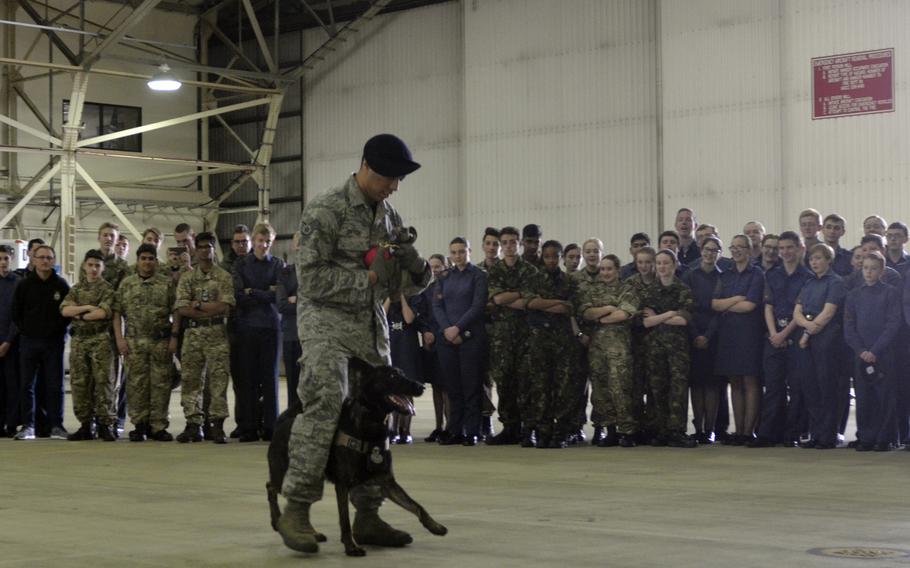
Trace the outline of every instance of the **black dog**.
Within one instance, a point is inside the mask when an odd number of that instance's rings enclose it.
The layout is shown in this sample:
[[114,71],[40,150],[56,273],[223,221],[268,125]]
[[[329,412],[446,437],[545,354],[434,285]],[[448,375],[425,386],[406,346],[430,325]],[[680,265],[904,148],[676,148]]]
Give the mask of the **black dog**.
[[[399,369],[387,366],[373,367],[357,359],[351,359],[350,372],[352,394],[345,400],[326,468],[326,478],[335,485],[342,539],[348,556],[363,556],[366,552],[353,541],[348,505],[349,489],[368,481],[381,487],[384,496],[417,516],[425,528],[435,535],[445,535],[448,529],[433,519],[422,506],[412,499],[394,479],[388,440],[388,415],[392,412],[414,414],[414,407],[406,396],[420,396],[424,389],[423,385],[409,379]],[[266,485],[273,529],[277,531],[277,524],[281,514],[277,499],[288,467],[288,442],[294,418],[303,411],[301,403],[296,402],[278,418],[268,452],[270,480]],[[318,532],[314,534],[318,542],[325,542],[326,537]]]

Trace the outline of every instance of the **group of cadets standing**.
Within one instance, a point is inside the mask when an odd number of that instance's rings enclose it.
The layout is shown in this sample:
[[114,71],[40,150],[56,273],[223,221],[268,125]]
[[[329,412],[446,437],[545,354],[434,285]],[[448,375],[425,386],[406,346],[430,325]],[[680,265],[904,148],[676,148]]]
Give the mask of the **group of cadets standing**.
[[[96,439],[115,441],[122,431],[126,411],[133,426],[128,439],[170,441],[168,409],[172,389],[181,382],[181,403],[187,426],[176,438],[180,442],[228,442],[223,423],[229,415],[226,390],[230,380],[234,385],[236,397],[235,415],[238,427],[229,435],[244,442],[270,438],[278,412],[277,380],[282,328],[279,312],[296,303],[294,269],[269,253],[276,233],[268,224],[257,225],[252,232],[245,225],[236,226],[228,256],[220,265],[215,261],[216,237],[208,232],[197,234],[184,222],[174,229],[178,246],[169,248],[167,264],[157,260],[163,234],[156,228],[145,229],[133,267],[127,261],[129,242],[114,223],[103,223],[98,232],[99,249],[88,250],[80,266],[78,282],[71,287],[55,270],[56,251],[39,239],[28,242],[29,266],[10,273],[11,247],[0,247],[0,369],[3,381],[0,408],[0,433],[22,441],[43,437],[76,441]],[[64,400],[63,369],[64,346],[67,333],[71,336],[69,358],[73,411],[81,426],[71,434],[63,428]],[[296,377],[299,344],[294,324],[290,344],[289,375]]]
[[[864,221],[864,237],[851,251],[840,246],[847,222],[835,213],[824,218],[813,208],[799,214],[799,230],[770,235],[758,221],[751,221],[729,243],[729,258],[715,226],[698,223],[693,210],[680,209],[673,230],[662,231],[654,248],[647,233],[635,233],[630,240],[631,262],[625,265],[595,237],[580,245],[544,241],[539,225],[485,230],[482,261],[472,266],[468,240],[453,238],[447,258],[436,254],[431,261],[435,278],[423,296],[411,302],[411,335],[392,332],[393,363],[403,367],[421,360],[420,376],[433,383],[437,428],[427,440],[448,444],[520,444],[525,447],[562,448],[584,441],[585,410],[590,396],[593,444],[603,447],[646,444],[689,448],[717,442],[754,447],[785,445],[829,450],[843,440],[849,411],[851,381],[856,397],[857,439],[849,445],[860,451],[886,451],[906,444],[910,422],[910,343],[910,287],[907,225],[872,216]],[[492,435],[490,385],[497,386],[500,433]],[[414,348],[395,352],[394,343],[408,337]],[[690,398],[695,434],[687,434]]]

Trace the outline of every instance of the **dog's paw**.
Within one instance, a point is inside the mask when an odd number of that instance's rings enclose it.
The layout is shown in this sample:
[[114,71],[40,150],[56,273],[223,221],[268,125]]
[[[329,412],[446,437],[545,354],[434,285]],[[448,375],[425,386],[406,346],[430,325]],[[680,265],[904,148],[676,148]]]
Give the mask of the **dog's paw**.
[[433,534],[439,536],[443,536],[447,534],[448,530],[444,525],[435,522],[430,524],[426,528]]
[[317,542],[326,542],[327,538],[324,534],[319,532],[315,532],[314,535]]
[[366,550],[356,545],[352,545],[350,546],[346,546],[345,550],[345,554],[348,556],[357,557],[361,557],[366,556]]

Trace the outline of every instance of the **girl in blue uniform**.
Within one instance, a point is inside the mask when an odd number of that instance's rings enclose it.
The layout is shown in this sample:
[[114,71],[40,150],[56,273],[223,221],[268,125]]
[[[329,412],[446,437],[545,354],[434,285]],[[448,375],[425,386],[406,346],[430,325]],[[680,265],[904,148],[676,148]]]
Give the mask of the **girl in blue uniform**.
[[[419,345],[417,320],[418,314],[426,313],[427,309],[424,297],[418,294],[407,299],[402,292],[397,299],[386,299],[385,306],[389,328],[391,359],[394,366],[400,368],[409,379],[420,380],[423,375],[421,350]],[[390,443],[410,444],[413,440],[410,431],[411,415],[398,413],[393,415],[390,424]]]
[[[428,442],[437,442],[445,431],[445,426],[448,422],[449,413],[447,396],[445,392],[445,381],[440,364],[435,342],[439,330],[434,317],[432,309],[428,309],[424,318],[418,317],[418,326],[422,335],[423,382],[428,383],[432,385],[435,420],[435,429],[423,441]],[[448,266],[448,260],[442,255],[437,253],[430,256],[428,262],[434,279],[421,294],[426,305],[431,307],[433,295],[439,280],[445,272]]]
[[836,446],[839,412],[837,401],[837,371],[833,362],[840,360],[839,353],[842,343],[840,310],[845,296],[843,280],[830,269],[835,254],[830,246],[821,243],[811,246],[809,253],[809,263],[815,277],[807,281],[800,292],[794,312],[796,323],[803,330],[799,343],[800,347],[809,350],[811,362],[805,377],[801,380],[802,396],[809,414],[809,424],[811,439],[802,447],[822,449],[832,449]]
[[763,273],[751,260],[751,242],[747,236],[739,234],[732,238],[730,249],[734,266],[720,275],[711,306],[718,315],[718,343],[715,370],[715,374],[729,377],[736,432],[730,439],[730,445],[742,445],[754,439],[762,396],[760,379],[761,361],[764,340],[761,307],[764,282]]

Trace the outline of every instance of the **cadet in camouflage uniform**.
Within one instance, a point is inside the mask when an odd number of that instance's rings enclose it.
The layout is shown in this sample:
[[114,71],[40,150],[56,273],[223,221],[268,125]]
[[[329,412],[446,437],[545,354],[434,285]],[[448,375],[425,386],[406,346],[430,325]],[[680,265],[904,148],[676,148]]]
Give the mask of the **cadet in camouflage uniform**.
[[[644,340],[647,332],[642,323],[642,317],[640,312],[636,312],[630,320],[634,386],[634,411],[638,421],[641,441],[648,442],[653,438],[653,433],[648,431],[650,423],[650,416],[654,414],[652,397],[646,395],[648,390],[647,383],[646,357]],[[636,273],[623,281],[634,290],[637,298],[641,297],[646,287],[656,281],[656,274],[654,268],[656,250],[649,246],[642,246],[635,252],[634,259],[636,267]]]
[[[150,244],[142,244],[137,250],[137,273],[125,278],[116,292],[113,306],[115,339],[120,353],[124,358],[128,377],[128,404],[130,419],[136,428],[128,434],[131,441],[143,441],[146,437],[161,441],[170,441],[174,439],[167,430],[171,385],[169,374],[172,356],[176,351],[179,328],[170,320],[176,298],[176,285],[170,277],[159,270],[155,247]],[[126,319],[126,330],[122,332],[121,317]]]
[[689,371],[688,326],[694,306],[694,297],[689,287],[674,275],[678,264],[677,256],[672,250],[662,249],[655,257],[657,280],[645,287],[640,299],[642,321],[645,328],[649,330],[644,339],[649,400],[653,400],[653,412],[649,417],[649,430],[655,435],[651,445],[670,445],[676,447],[695,447],[696,442],[685,435],[688,413],[688,375]]
[[581,292],[580,309],[585,319],[598,323],[589,347],[589,359],[592,389],[592,407],[591,420],[596,428],[607,427],[607,435],[597,442],[600,447],[616,446],[631,447],[635,445],[634,437],[638,427],[633,398],[635,390],[633,382],[629,319],[638,309],[638,299],[633,289],[619,280],[621,261],[614,255],[607,255],[601,262],[601,280],[585,287]]
[[528,353],[522,373],[523,384],[519,396],[522,417],[527,428],[536,428],[538,448],[564,448],[568,446],[568,437],[577,426],[576,402],[584,395],[585,379],[577,370],[582,347],[575,336],[577,327],[574,323],[572,302],[577,290],[577,282],[558,268],[563,246],[559,242],[550,240],[543,243],[542,250],[543,269],[527,283],[521,294],[527,302],[529,332]]
[[533,430],[523,429],[519,403],[521,380],[520,376],[527,347],[528,327],[524,311],[525,303],[520,292],[537,272],[536,268],[518,254],[518,230],[513,227],[504,227],[499,234],[504,257],[502,261],[492,266],[488,272],[488,290],[490,301],[496,306],[491,316],[489,371],[490,378],[497,387],[499,420],[503,423],[503,430],[497,435],[487,440],[487,444],[500,445],[520,443],[526,446],[534,445]]
[[178,443],[198,442],[203,439],[201,427],[206,418],[203,412],[203,389],[208,387],[211,398],[209,420],[212,440],[223,445],[227,440],[223,430],[223,423],[228,414],[226,391],[229,379],[229,348],[226,330],[226,320],[230,310],[235,304],[232,278],[230,274],[214,264],[215,237],[212,233],[204,232],[195,237],[197,264],[196,269],[184,273],[177,286],[175,308],[181,320],[185,318],[189,319],[183,345],[181,402],[187,423],[184,432],[177,436]]
[[107,441],[115,441],[114,427],[116,428],[115,390],[113,368],[114,357],[110,339],[113,292],[112,286],[100,277],[104,267],[104,256],[99,250],[88,250],[82,264],[83,279],[71,288],[60,306],[61,315],[72,319],[70,355],[70,374],[74,414],[81,424],[80,429],[69,436],[70,441],[93,439],[92,428],[93,419],[98,422],[98,436]]
[[[581,352],[578,369],[579,379],[584,385],[584,390],[581,396],[574,402],[575,434],[569,440],[570,444],[585,442],[584,426],[587,420],[587,407],[590,394],[590,369],[588,360],[590,341],[598,325],[594,322],[586,320],[579,309],[578,300],[581,296],[581,291],[588,285],[599,281],[599,266],[604,254],[604,246],[601,240],[597,238],[588,238],[581,247],[584,266],[570,274],[577,284],[578,290],[575,295],[574,304],[576,322],[578,329],[576,336],[578,342],[581,346]],[[605,435],[603,428],[595,428],[592,444],[597,445]]]
[[[374,366],[390,364],[389,331],[381,303],[389,294],[388,284],[401,277],[400,287],[407,298],[418,293],[430,282],[430,267],[411,244],[401,246],[389,260],[380,248],[367,268],[367,253],[389,242],[403,225],[401,217],[387,200],[397,189],[402,178],[418,168],[404,142],[390,134],[380,134],[366,142],[359,170],[342,184],[308,201],[302,215],[297,259],[298,291],[298,330],[302,344],[302,369],[298,390],[304,408],[293,424],[289,444],[289,466],[281,489],[288,502],[277,526],[286,546],[302,552],[318,552],[316,533],[309,521],[310,505],[322,498],[325,469],[343,402],[350,389],[349,361],[354,357]],[[377,514],[382,498],[378,485],[353,487],[350,498],[357,510],[353,526],[353,538],[360,544],[403,546],[411,542],[411,535],[388,526]]]

